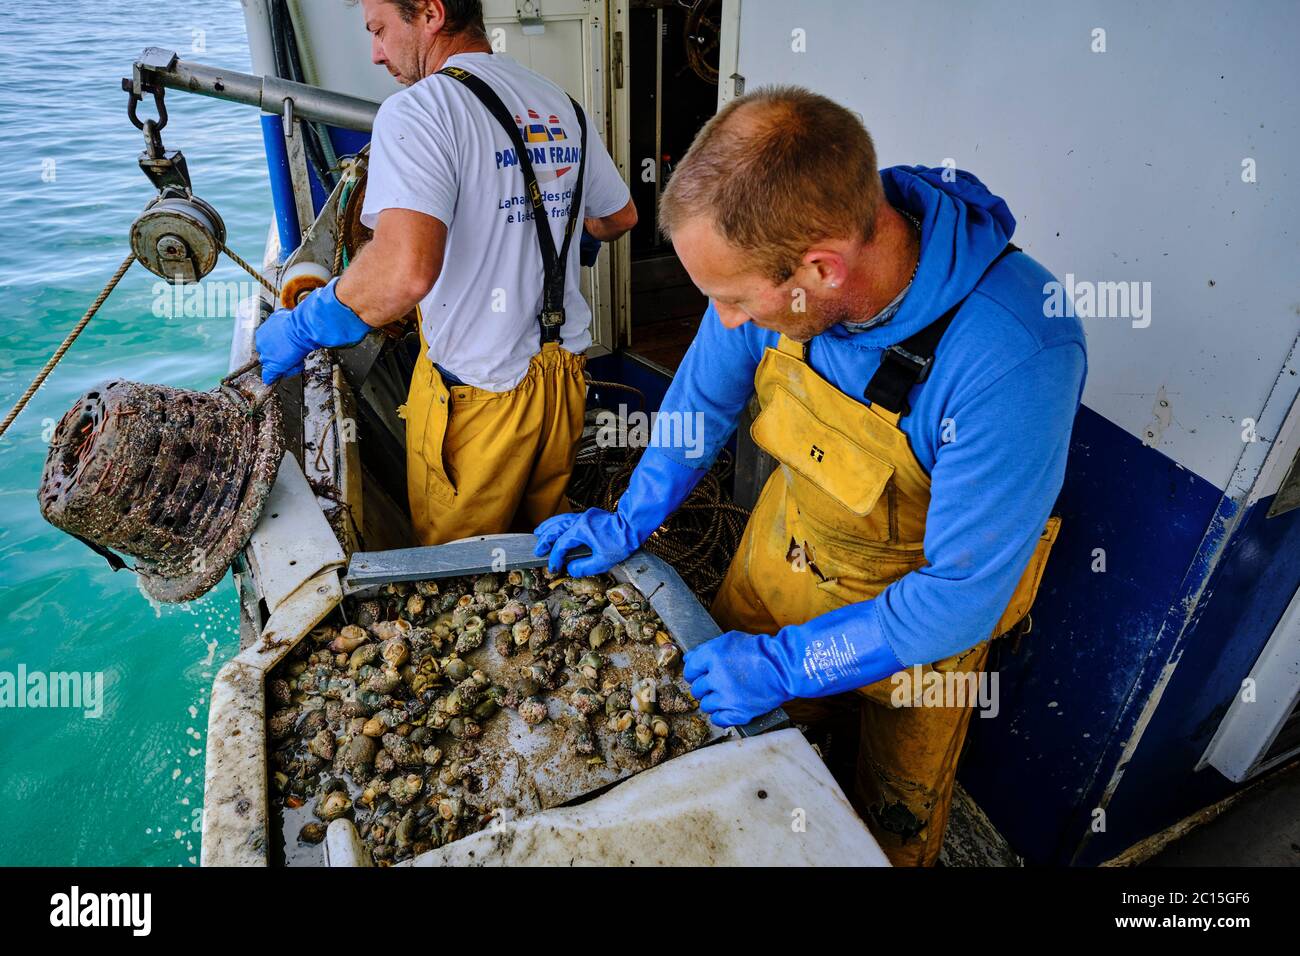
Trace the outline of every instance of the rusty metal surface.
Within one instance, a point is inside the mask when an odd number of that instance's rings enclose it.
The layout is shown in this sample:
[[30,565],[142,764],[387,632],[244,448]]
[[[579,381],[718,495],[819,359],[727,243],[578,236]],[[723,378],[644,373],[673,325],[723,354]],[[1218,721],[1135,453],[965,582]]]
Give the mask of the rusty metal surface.
[[361,215],[367,186],[367,174],[363,170],[356,185],[350,194],[342,214],[343,222],[343,241],[345,250],[349,260],[355,259],[362,246],[373,238],[373,232],[361,223]]
[[216,584],[253,531],[274,480],[283,448],[280,409],[246,376],[206,393],[116,380],[85,393],[62,418],[53,436],[38,494],[42,515],[53,525],[90,542],[134,557],[143,588],[154,598],[167,603],[193,600]]

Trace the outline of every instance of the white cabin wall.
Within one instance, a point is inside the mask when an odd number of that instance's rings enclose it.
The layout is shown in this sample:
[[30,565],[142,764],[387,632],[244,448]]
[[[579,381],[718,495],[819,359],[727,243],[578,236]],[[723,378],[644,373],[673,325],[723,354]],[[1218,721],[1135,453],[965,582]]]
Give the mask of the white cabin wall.
[[287,0],[299,39],[300,53],[307,82],[325,88],[380,102],[401,87],[384,67],[371,63],[371,39],[365,28],[361,4],[338,0]]
[[[1151,282],[1151,325],[1136,329],[1128,318],[1087,318],[1090,369],[1084,400],[1089,407],[1223,489],[1243,453],[1242,420],[1248,417],[1280,422],[1300,382],[1284,365],[1296,337],[1300,307],[1300,235],[1293,222],[1299,183],[1291,159],[1300,153],[1300,112],[1295,53],[1300,34],[1300,4],[1272,0],[1245,5],[1199,0],[1174,4],[1152,3],[918,0],[911,2],[740,0],[739,67],[747,91],[766,83],[795,83],[815,89],[859,112],[875,140],[881,164],[941,165],[949,157],[1006,198],[1019,223],[1014,240],[1062,279]],[[1169,424],[1159,428],[1155,408],[1161,389],[1169,404]],[[1255,159],[1258,183],[1242,182],[1242,160]],[[1106,30],[1106,53],[1092,53],[1094,27]],[[796,30],[804,30],[806,53],[792,51]]]

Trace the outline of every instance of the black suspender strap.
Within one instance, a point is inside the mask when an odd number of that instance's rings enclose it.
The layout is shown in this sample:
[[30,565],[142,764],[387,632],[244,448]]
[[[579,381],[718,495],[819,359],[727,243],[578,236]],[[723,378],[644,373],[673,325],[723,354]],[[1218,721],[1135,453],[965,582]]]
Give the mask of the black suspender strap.
[[569,206],[562,247],[557,254],[541,192],[525,143],[512,115],[489,85],[479,77],[457,67],[446,67],[438,72],[459,81],[474,93],[507,133],[516,152],[531,206],[544,268],[543,298],[542,309],[538,317],[542,343],[559,342],[565,318],[564,299],[568,254],[576,223],[581,219],[587,136],[585,114],[579,105],[570,98],[578,120],[581,133],[578,178]]
[[[910,411],[908,397],[912,388],[927,379],[932,365],[939,341],[970,294],[967,295],[939,318],[903,341],[885,349],[880,366],[870,380],[864,393],[869,403],[906,416]],[[986,269],[985,274],[1009,254],[1021,250],[1009,242]]]

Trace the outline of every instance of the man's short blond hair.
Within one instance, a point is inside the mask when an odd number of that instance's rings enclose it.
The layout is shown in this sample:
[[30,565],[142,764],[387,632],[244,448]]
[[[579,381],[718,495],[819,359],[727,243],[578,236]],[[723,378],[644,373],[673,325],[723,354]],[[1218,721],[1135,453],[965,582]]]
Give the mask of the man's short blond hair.
[[699,132],[661,194],[659,222],[664,235],[671,240],[673,229],[696,217],[707,217],[728,242],[753,256],[755,266],[779,285],[788,280],[811,245],[828,238],[871,238],[883,195],[872,139],[857,115],[827,98],[798,86],[765,87],[729,102]]

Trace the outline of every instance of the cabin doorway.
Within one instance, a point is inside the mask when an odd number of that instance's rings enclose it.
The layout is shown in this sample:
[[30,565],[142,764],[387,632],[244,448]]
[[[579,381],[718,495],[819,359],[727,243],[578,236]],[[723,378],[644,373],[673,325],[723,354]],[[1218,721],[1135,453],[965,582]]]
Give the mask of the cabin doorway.
[[708,300],[694,286],[659,228],[657,199],[698,131],[717,110],[722,0],[686,2],[679,0],[632,0],[628,14],[628,48],[630,188],[641,219],[631,235],[630,327],[625,345],[635,356],[668,373],[675,371],[694,336]]

